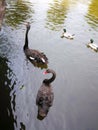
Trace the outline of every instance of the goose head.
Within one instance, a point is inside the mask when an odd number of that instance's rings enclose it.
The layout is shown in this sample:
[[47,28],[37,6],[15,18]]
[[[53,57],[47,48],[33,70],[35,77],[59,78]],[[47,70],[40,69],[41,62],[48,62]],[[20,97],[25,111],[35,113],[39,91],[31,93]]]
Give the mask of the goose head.
[[28,31],[30,30],[30,23],[28,22],[25,24]]
[[45,84],[47,85],[45,86],[51,86],[49,84],[51,83],[55,80],[56,76],[56,75],[55,71],[51,69],[47,69],[43,74],[47,74],[51,73],[52,75],[52,77],[48,79],[44,79],[43,82]]

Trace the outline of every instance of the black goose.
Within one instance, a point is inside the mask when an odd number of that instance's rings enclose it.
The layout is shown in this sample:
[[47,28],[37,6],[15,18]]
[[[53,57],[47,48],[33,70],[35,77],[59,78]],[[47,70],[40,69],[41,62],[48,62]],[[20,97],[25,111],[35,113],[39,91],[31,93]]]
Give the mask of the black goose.
[[51,83],[55,80],[56,76],[56,74],[53,70],[47,69],[44,73],[44,74],[51,73],[52,73],[52,77],[49,79],[44,79],[42,84],[39,90],[38,91],[37,97],[36,100],[36,104],[38,107],[38,113],[37,118],[41,120],[45,118],[46,117],[50,107],[52,106],[54,97],[54,94],[52,90]]
[[45,67],[43,66],[43,68],[46,68],[48,63],[48,59],[44,53],[37,50],[31,49],[28,47],[28,33],[30,29],[30,26],[29,21],[26,25],[26,30],[25,39],[25,43],[24,48],[23,48],[26,56],[34,65],[35,66],[40,67],[40,65],[46,65]]

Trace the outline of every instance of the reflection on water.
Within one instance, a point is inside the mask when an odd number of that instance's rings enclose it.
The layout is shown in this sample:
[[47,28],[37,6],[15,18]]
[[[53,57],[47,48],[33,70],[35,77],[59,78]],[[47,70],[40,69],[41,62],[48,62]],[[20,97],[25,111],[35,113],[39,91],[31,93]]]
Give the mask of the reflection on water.
[[0,57],[0,129],[7,130],[14,130],[14,124],[15,122],[14,117],[11,106],[11,95],[10,97],[11,88],[8,86],[12,86],[11,87],[15,84],[12,85],[11,83],[11,79],[9,79],[7,75],[12,72],[11,71],[10,69],[9,69],[7,64],[8,60],[5,58]]
[[64,23],[64,21],[67,16],[66,16],[68,8],[69,2],[70,1],[60,0],[62,1],[56,0],[54,0],[54,2],[50,4],[49,3],[49,8],[47,12],[47,17],[46,22],[47,20],[46,25],[46,27],[52,30],[57,30],[61,29]]
[[[13,45],[13,43],[10,38],[9,39],[7,33],[5,33],[5,29],[3,27],[2,30],[0,32],[0,105],[1,103],[0,112],[0,129],[9,130],[14,130],[15,127],[17,127],[17,115],[15,114],[16,108],[16,94],[17,88],[14,87],[16,87],[16,83],[18,85],[20,85],[15,82],[17,82],[16,76],[12,70],[13,70],[13,64],[10,58],[15,59],[13,58],[18,57],[13,54],[16,54],[17,46],[15,45]],[[23,87],[19,86],[21,87],[17,90],[21,90]],[[24,126],[20,124],[21,128]]]
[[[92,38],[98,43],[98,21],[97,0],[44,0],[7,0],[7,7],[5,20],[4,25],[0,33],[0,130],[5,130],[6,127],[9,130],[60,130],[98,130],[98,79],[97,81],[98,73],[98,54],[91,50],[86,47],[86,43]],[[57,76],[53,86],[55,97],[54,103],[52,108],[49,112],[48,116],[41,121],[36,118],[37,114],[37,107],[35,102],[37,94],[41,81],[43,81],[42,70],[34,66],[27,60],[23,51],[24,40],[25,34],[25,26],[21,24],[23,23],[29,19],[32,27],[30,31],[29,36],[30,47],[45,52],[45,53],[49,59],[49,68],[56,70]],[[60,37],[61,33],[63,26],[71,33],[75,33],[75,40],[61,39]],[[31,22],[34,20],[36,22]]]
[[9,2],[8,0],[6,12],[5,21],[7,25],[12,27],[16,27],[20,24],[27,20],[27,19],[31,19],[29,20],[32,21],[31,17],[34,12],[32,7],[31,9],[32,5],[29,1],[15,0],[16,1],[10,0]]
[[87,19],[88,24],[90,24],[92,28],[97,29],[98,27],[98,1],[96,0],[92,0],[90,6],[89,4],[88,12],[86,16],[86,21]]
[[21,126],[20,130],[26,130],[26,129],[25,125],[21,122],[20,121],[20,126]]

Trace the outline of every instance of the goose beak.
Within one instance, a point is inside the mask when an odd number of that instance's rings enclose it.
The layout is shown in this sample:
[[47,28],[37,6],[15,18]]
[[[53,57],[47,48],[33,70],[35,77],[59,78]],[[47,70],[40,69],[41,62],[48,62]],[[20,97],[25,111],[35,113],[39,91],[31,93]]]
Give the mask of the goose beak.
[[43,74],[47,74],[47,71],[44,71]]

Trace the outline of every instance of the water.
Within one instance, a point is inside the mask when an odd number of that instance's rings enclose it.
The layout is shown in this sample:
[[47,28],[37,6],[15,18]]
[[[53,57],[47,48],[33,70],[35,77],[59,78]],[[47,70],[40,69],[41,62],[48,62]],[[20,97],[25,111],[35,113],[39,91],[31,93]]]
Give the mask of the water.
[[[56,0],[41,0],[22,0],[24,1],[16,0],[7,0],[7,6],[5,18],[3,24],[2,30],[0,33],[0,107],[0,127],[4,130],[57,130],[98,130],[98,89],[98,54],[86,46],[86,45],[92,37],[97,45],[98,45],[98,4],[97,0]],[[44,69],[38,68],[33,66],[26,58],[24,54],[23,49],[25,34],[26,29],[24,24],[28,21],[31,23],[31,28],[29,34],[29,44],[30,48],[37,49],[44,52],[48,56],[49,60],[48,68],[55,70],[57,75],[56,80],[52,83],[54,95],[54,100],[53,105],[50,109],[49,113],[45,119],[41,121],[37,119],[37,107],[35,102],[37,93],[43,81],[46,77],[43,73]],[[74,40],[62,39],[61,36],[63,28],[66,28],[68,32],[76,34]],[[47,78],[51,77],[49,75]]]

